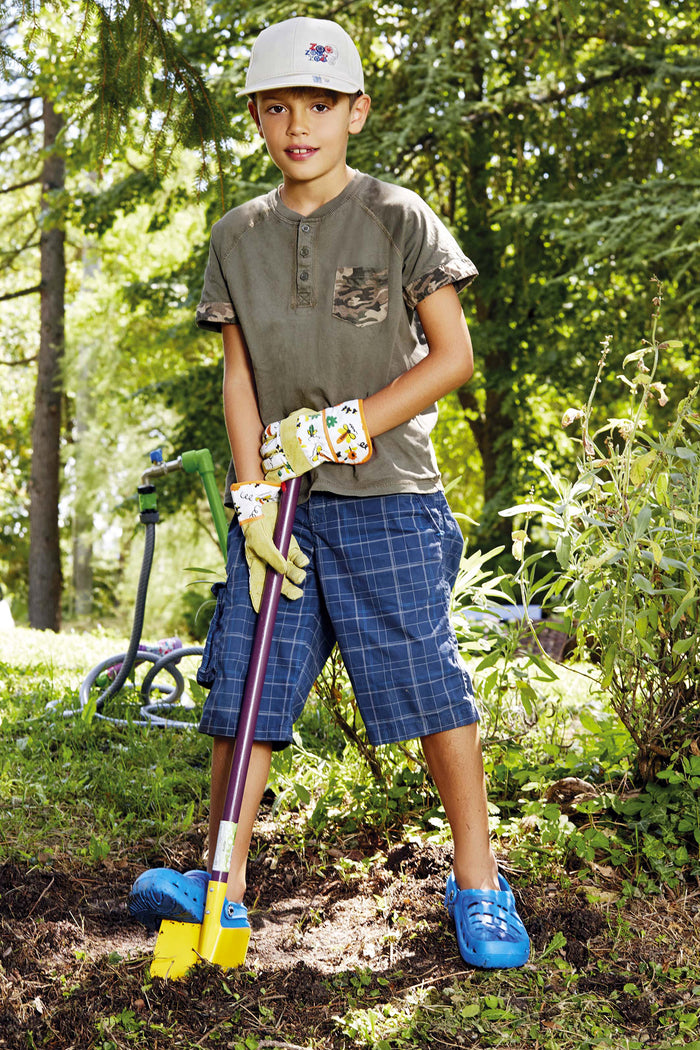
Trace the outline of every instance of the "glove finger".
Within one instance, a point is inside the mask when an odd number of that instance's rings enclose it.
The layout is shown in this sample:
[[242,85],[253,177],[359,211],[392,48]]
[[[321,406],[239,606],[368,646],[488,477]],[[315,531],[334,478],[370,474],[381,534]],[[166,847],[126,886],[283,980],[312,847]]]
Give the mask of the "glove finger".
[[282,447],[279,441],[273,439],[262,443],[260,447],[260,453],[262,458],[264,458],[283,454]]
[[263,438],[269,441],[278,439],[280,431],[280,421],[276,421],[266,426],[263,432]]
[[271,538],[258,535],[255,543],[249,545],[253,554],[264,563],[270,566],[274,571],[284,574],[286,571],[286,560],[274,544]]
[[[268,567],[266,563],[253,555],[248,559],[249,569],[249,594],[254,612],[259,613]],[[287,573],[283,578],[282,591],[289,599],[295,600],[302,596],[302,590],[298,585],[304,582],[307,573],[300,569],[288,564]]]
[[249,592],[252,606],[255,612],[259,612],[267,569],[267,564],[258,558],[246,551],[246,557],[249,567]]
[[295,537],[291,536],[290,545],[288,553],[288,561],[293,562],[298,568],[304,568],[309,564],[310,560],[305,553],[301,550]]
[[306,578],[306,572],[304,569],[297,566],[292,562],[288,560],[285,576],[286,579],[297,585],[302,585]]
[[276,450],[266,453],[263,446],[260,451],[264,469],[266,471],[273,470],[288,465],[287,456],[280,450]]
[[282,585],[282,594],[292,600],[298,600],[303,594],[302,589],[291,583],[289,579],[285,578]]

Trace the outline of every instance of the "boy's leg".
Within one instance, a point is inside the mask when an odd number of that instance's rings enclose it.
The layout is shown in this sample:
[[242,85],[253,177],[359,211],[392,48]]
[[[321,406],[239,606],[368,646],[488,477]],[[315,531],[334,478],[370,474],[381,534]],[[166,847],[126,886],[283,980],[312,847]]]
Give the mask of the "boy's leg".
[[471,965],[489,968],[523,967],[529,957],[530,940],[516,909],[514,897],[506,880],[498,874],[496,862],[489,841],[486,793],[478,725],[474,723],[467,726],[424,737],[422,743],[425,755],[439,791],[453,833],[454,845],[453,873],[447,880],[445,903],[448,913],[455,923],[457,939],[462,958]]
[[486,790],[478,722],[468,725],[423,737],[421,741],[425,757],[438,790],[452,831],[454,846],[454,875],[459,889],[499,889],[496,860],[490,847]]
[[[270,769],[272,748],[269,744],[255,742],[252,747],[250,761],[232,855],[226,897],[233,902],[242,902],[246,887],[246,866],[253,828],[262,797],[266,787]],[[214,737],[212,751],[211,794],[209,824],[209,850],[208,867],[211,872],[215,853],[219,824],[223,812],[229,780],[235,742],[232,738]]]

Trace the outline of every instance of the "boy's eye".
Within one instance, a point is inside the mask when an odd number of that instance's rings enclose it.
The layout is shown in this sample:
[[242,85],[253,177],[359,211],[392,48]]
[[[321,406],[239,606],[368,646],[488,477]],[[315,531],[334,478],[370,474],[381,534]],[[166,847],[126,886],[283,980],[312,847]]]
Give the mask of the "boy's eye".
[[283,112],[284,108],[281,104],[275,104],[268,106],[267,111],[269,113],[278,113]]
[[326,103],[318,102],[311,108],[318,112],[324,112],[329,110],[330,108]]

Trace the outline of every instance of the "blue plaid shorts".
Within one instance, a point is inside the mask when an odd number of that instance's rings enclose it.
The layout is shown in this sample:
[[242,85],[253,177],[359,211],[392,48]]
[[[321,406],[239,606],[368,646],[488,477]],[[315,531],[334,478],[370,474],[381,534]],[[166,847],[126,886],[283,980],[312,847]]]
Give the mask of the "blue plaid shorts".
[[[456,579],[463,545],[461,533],[442,492],[356,498],[317,494],[298,507],[293,534],[310,560],[300,600],[281,599],[254,739],[282,747],[292,741],[292,727],[337,640],[371,744],[377,745],[416,738],[479,721],[470,678],[460,656],[449,616],[450,595]],[[248,592],[248,573],[241,531],[234,522],[229,534],[227,583],[216,584],[217,603],[198,674],[198,682],[209,689],[199,729],[212,736],[235,737],[255,623]]]

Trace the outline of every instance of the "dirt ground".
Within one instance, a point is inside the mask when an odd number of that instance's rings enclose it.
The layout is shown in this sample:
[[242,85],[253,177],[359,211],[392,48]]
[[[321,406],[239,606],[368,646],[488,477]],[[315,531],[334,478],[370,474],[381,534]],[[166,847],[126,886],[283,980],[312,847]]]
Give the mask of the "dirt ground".
[[[471,973],[462,962],[441,900],[451,860],[446,849],[409,843],[384,851],[371,840],[344,855],[350,860],[374,858],[366,874],[324,868],[308,846],[303,856],[281,852],[272,829],[262,829],[259,855],[250,865],[248,895],[252,932],[245,970],[229,972],[224,983],[213,968],[199,965],[185,981],[147,980],[154,938],[127,916],[126,898],[134,878],[142,871],[125,860],[107,860],[101,868],[61,868],[56,862],[29,868],[10,863],[0,868],[0,1048],[44,1047],[50,1050],[129,1047],[129,1018],[150,1047],[235,1045],[216,1030],[235,1010],[244,1027],[247,1010],[255,1036],[263,1047],[306,1047],[311,1039],[324,1048],[345,1047],[334,1016],[345,1012],[347,993],[358,972],[388,995],[427,982],[437,985]],[[577,991],[608,996],[613,988],[620,992],[618,1006],[633,1032],[643,1032],[654,1046],[650,999],[646,995],[625,997],[621,990],[641,960],[658,961],[663,967],[682,964],[683,953],[698,952],[700,920],[698,896],[677,901],[658,899],[651,914],[648,903],[632,901],[627,907],[628,938],[616,941],[617,966],[602,974],[596,962],[611,958],[613,924],[608,922],[606,895],[595,906],[575,879],[568,891],[555,884],[517,889],[517,877],[513,879],[518,904],[536,951],[544,948],[558,930],[566,935],[565,958],[578,973]],[[124,1042],[107,1039],[99,1022],[121,1015]],[[194,844],[178,858],[180,870],[199,865]],[[262,1001],[275,1017],[267,1029],[258,1007]],[[670,933],[674,949],[659,943],[656,932]]]

